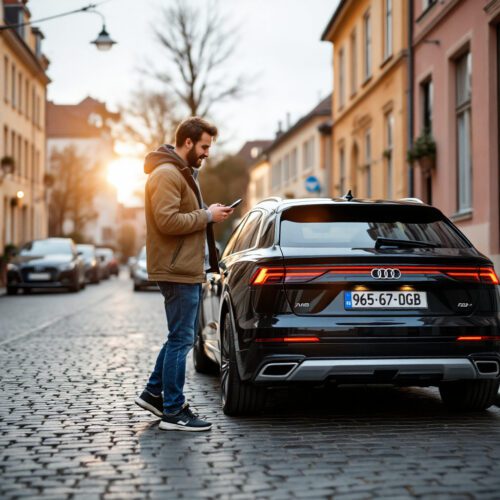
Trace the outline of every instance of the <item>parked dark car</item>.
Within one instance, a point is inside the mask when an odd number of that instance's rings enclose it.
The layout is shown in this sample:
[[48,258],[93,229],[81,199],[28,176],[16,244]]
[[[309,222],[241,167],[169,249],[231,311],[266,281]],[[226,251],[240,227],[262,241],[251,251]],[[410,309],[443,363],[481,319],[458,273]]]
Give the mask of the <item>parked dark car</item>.
[[153,287],[157,289],[158,288],[156,282],[150,281],[149,282],[147,270],[146,252],[146,248],[147,247],[143,246],[134,261],[131,268],[131,274],[134,284],[134,291],[140,291],[144,289]]
[[114,252],[111,248],[99,247],[96,250],[96,254],[99,260],[101,273],[101,279],[107,279],[113,275],[118,276],[119,272],[119,266],[118,261],[114,254]]
[[8,264],[7,279],[7,293],[12,295],[17,293],[20,288],[29,293],[33,288],[66,288],[74,293],[85,287],[84,262],[78,254],[76,246],[70,238],[49,238],[29,242],[22,247],[12,262]]
[[220,262],[221,274],[213,274],[204,286],[200,326],[193,353],[196,370],[207,373],[220,366],[223,411],[230,415],[250,413],[263,407],[267,387],[298,382],[318,384],[386,383],[401,386],[438,386],[444,404],[456,409],[483,410],[493,403],[499,384],[500,348],[500,303],[499,282],[491,261],[474,248],[468,239],[436,208],[412,201],[380,201],[337,199],[284,200],[272,198],[260,203],[245,216],[229,240]]
[[87,283],[96,284],[100,283],[100,271],[95,246],[90,244],[77,244],[77,251],[81,256],[84,263],[85,277]]

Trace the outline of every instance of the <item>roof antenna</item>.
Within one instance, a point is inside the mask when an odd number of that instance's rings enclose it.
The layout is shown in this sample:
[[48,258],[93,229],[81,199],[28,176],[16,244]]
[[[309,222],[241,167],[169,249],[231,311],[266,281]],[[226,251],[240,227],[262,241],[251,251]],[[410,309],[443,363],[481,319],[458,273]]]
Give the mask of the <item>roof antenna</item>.
[[353,198],[352,192],[350,189],[347,193],[347,194],[344,195],[344,199],[348,200],[346,201],[351,201]]

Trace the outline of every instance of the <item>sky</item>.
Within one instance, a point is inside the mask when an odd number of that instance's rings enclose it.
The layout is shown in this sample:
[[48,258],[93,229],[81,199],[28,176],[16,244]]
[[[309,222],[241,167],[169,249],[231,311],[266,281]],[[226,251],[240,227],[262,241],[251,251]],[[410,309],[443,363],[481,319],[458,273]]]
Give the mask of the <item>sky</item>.
[[[332,44],[320,41],[321,35],[337,4],[338,0],[219,0],[219,4],[230,25],[238,27],[238,43],[228,73],[244,73],[250,76],[248,83],[249,95],[232,103],[221,103],[215,111],[228,146],[240,147],[246,140],[272,138],[277,128],[278,119],[285,123],[287,111],[294,122],[332,90]],[[95,39],[101,27],[101,20],[96,14],[82,13],[43,22],[38,25],[44,33],[43,50],[50,60],[49,76],[53,80],[48,89],[48,98],[58,103],[76,103],[88,95],[107,102],[111,108],[127,101],[131,91],[143,81],[148,83],[139,70],[146,60],[160,57],[161,52],[154,40],[151,26],[160,24],[162,6],[170,4],[169,0],[109,0],[97,8],[105,16],[108,32],[118,43],[110,52],[99,52],[89,42]],[[28,4],[34,20],[86,6],[91,1],[79,0],[30,0]],[[202,7],[208,0],[191,0],[194,5]]]
[[[332,47],[330,43],[320,41],[321,35],[337,6],[339,0],[217,0],[229,24],[237,28],[238,40],[227,74],[246,74],[248,91],[246,96],[236,101],[218,104],[212,117],[220,131],[221,149],[227,152],[236,152],[247,140],[273,139],[280,120],[285,127],[287,112],[292,124],[311,109],[332,90]],[[144,76],[140,69],[149,60],[161,61],[162,53],[154,39],[152,26],[159,28],[164,21],[160,11],[172,0],[107,0],[97,8],[105,16],[107,29],[111,37],[118,42],[109,52],[100,52],[89,42],[95,39],[101,28],[101,19],[97,14],[82,13],[43,22],[38,25],[45,35],[42,48],[50,63],[48,74],[52,81],[48,88],[48,99],[60,104],[78,103],[88,95],[105,102],[113,111],[121,104],[126,104],[131,92],[142,84],[153,85],[153,81]],[[77,9],[100,0],[29,0],[28,4],[33,20]],[[188,0],[200,10],[208,4],[210,0]]]

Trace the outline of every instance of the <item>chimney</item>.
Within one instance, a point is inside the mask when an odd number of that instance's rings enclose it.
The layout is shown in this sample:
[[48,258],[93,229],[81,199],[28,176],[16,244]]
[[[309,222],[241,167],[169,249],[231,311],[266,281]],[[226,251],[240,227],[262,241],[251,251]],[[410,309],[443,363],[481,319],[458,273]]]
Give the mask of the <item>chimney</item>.
[[282,127],[282,123],[280,119],[278,122],[278,128],[276,132],[276,138],[280,137],[283,133]]
[[289,130],[291,127],[291,116],[290,112],[287,112],[286,115],[286,130]]

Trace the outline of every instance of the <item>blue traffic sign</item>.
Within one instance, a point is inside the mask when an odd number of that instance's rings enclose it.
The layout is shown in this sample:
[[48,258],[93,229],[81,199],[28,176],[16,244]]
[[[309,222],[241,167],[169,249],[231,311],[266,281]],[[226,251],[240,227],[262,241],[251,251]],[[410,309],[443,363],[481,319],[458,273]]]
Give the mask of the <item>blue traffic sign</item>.
[[317,177],[315,176],[310,176],[306,178],[305,183],[305,187],[308,192],[312,193],[321,191],[321,186],[319,181]]

